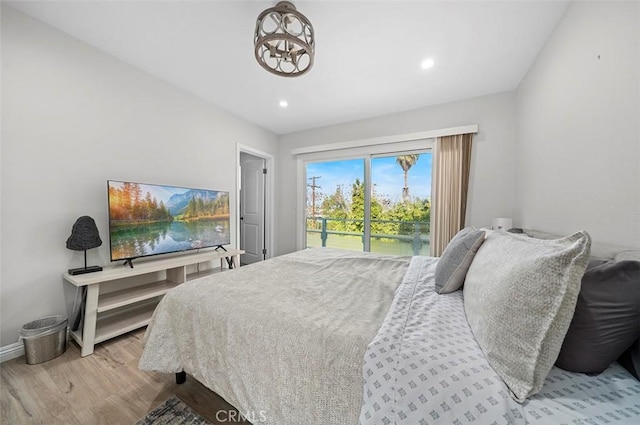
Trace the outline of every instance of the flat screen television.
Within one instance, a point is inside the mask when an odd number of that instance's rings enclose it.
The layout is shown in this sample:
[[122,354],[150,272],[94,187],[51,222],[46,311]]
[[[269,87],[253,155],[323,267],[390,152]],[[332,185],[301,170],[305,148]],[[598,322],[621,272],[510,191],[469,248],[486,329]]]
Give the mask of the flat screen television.
[[111,261],[125,260],[131,267],[133,259],[148,256],[194,250],[211,247],[221,247],[230,243],[229,192],[151,184],[108,180],[109,235]]

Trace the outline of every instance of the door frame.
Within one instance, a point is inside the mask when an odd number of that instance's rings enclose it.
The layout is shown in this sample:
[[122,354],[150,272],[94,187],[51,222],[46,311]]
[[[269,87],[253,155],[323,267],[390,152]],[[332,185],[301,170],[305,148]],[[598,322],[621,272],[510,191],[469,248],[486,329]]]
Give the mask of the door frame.
[[265,183],[266,188],[265,193],[265,247],[267,250],[266,259],[274,257],[275,250],[274,229],[275,223],[274,205],[275,164],[274,156],[270,154],[236,142],[236,221],[237,225],[236,232],[236,237],[238,250],[240,245],[240,201],[241,179],[241,154],[242,152],[264,159],[268,171],[266,176]]

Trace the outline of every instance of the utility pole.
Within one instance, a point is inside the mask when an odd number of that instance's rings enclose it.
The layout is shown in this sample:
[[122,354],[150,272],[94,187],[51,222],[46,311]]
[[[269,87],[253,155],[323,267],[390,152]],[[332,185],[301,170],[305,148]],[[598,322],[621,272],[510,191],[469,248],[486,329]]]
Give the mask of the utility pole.
[[316,214],[315,199],[316,201],[316,189],[320,189],[321,187],[317,185],[316,184],[316,180],[321,178],[321,176],[314,176],[307,179],[311,180],[312,184],[307,184],[307,187],[310,187],[312,190],[312,218],[315,218]]

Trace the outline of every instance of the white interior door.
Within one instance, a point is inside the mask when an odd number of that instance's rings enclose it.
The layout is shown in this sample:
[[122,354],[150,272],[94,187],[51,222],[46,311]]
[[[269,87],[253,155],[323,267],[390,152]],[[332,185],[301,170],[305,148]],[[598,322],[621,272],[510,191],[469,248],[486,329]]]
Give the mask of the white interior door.
[[246,252],[241,257],[241,263],[246,264],[250,264],[265,259],[265,184],[266,176],[264,172],[265,166],[265,160],[242,152],[241,157],[240,222],[240,248]]

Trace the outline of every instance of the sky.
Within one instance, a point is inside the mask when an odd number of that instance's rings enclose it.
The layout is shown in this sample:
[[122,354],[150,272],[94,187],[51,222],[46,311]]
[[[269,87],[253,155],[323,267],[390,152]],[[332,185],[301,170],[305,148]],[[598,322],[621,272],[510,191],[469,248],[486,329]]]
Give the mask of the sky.
[[[148,191],[150,193],[152,198],[156,198],[157,202],[162,201],[166,203],[171,196],[175,194],[181,194],[193,189],[190,188],[178,187],[164,185],[146,184],[138,183],[141,191],[143,199]],[[114,181],[109,181],[108,185],[117,188],[121,188],[124,186],[124,182]],[[217,194],[221,192],[208,190]]]
[[[329,195],[335,192],[337,186],[342,185],[343,193],[350,194],[351,185],[357,177],[363,182],[364,172],[364,159],[359,159],[324,162],[307,163],[307,185],[312,183],[311,177],[318,176],[314,183],[321,188],[315,190],[325,195]],[[372,181],[376,193],[387,197],[394,202],[400,201],[402,197],[402,189],[404,185],[404,174],[402,169],[396,162],[397,156],[372,158]],[[409,192],[412,197],[431,198],[431,175],[432,157],[431,153],[424,153],[419,156],[417,163],[408,172]],[[316,200],[322,200],[319,196]]]

